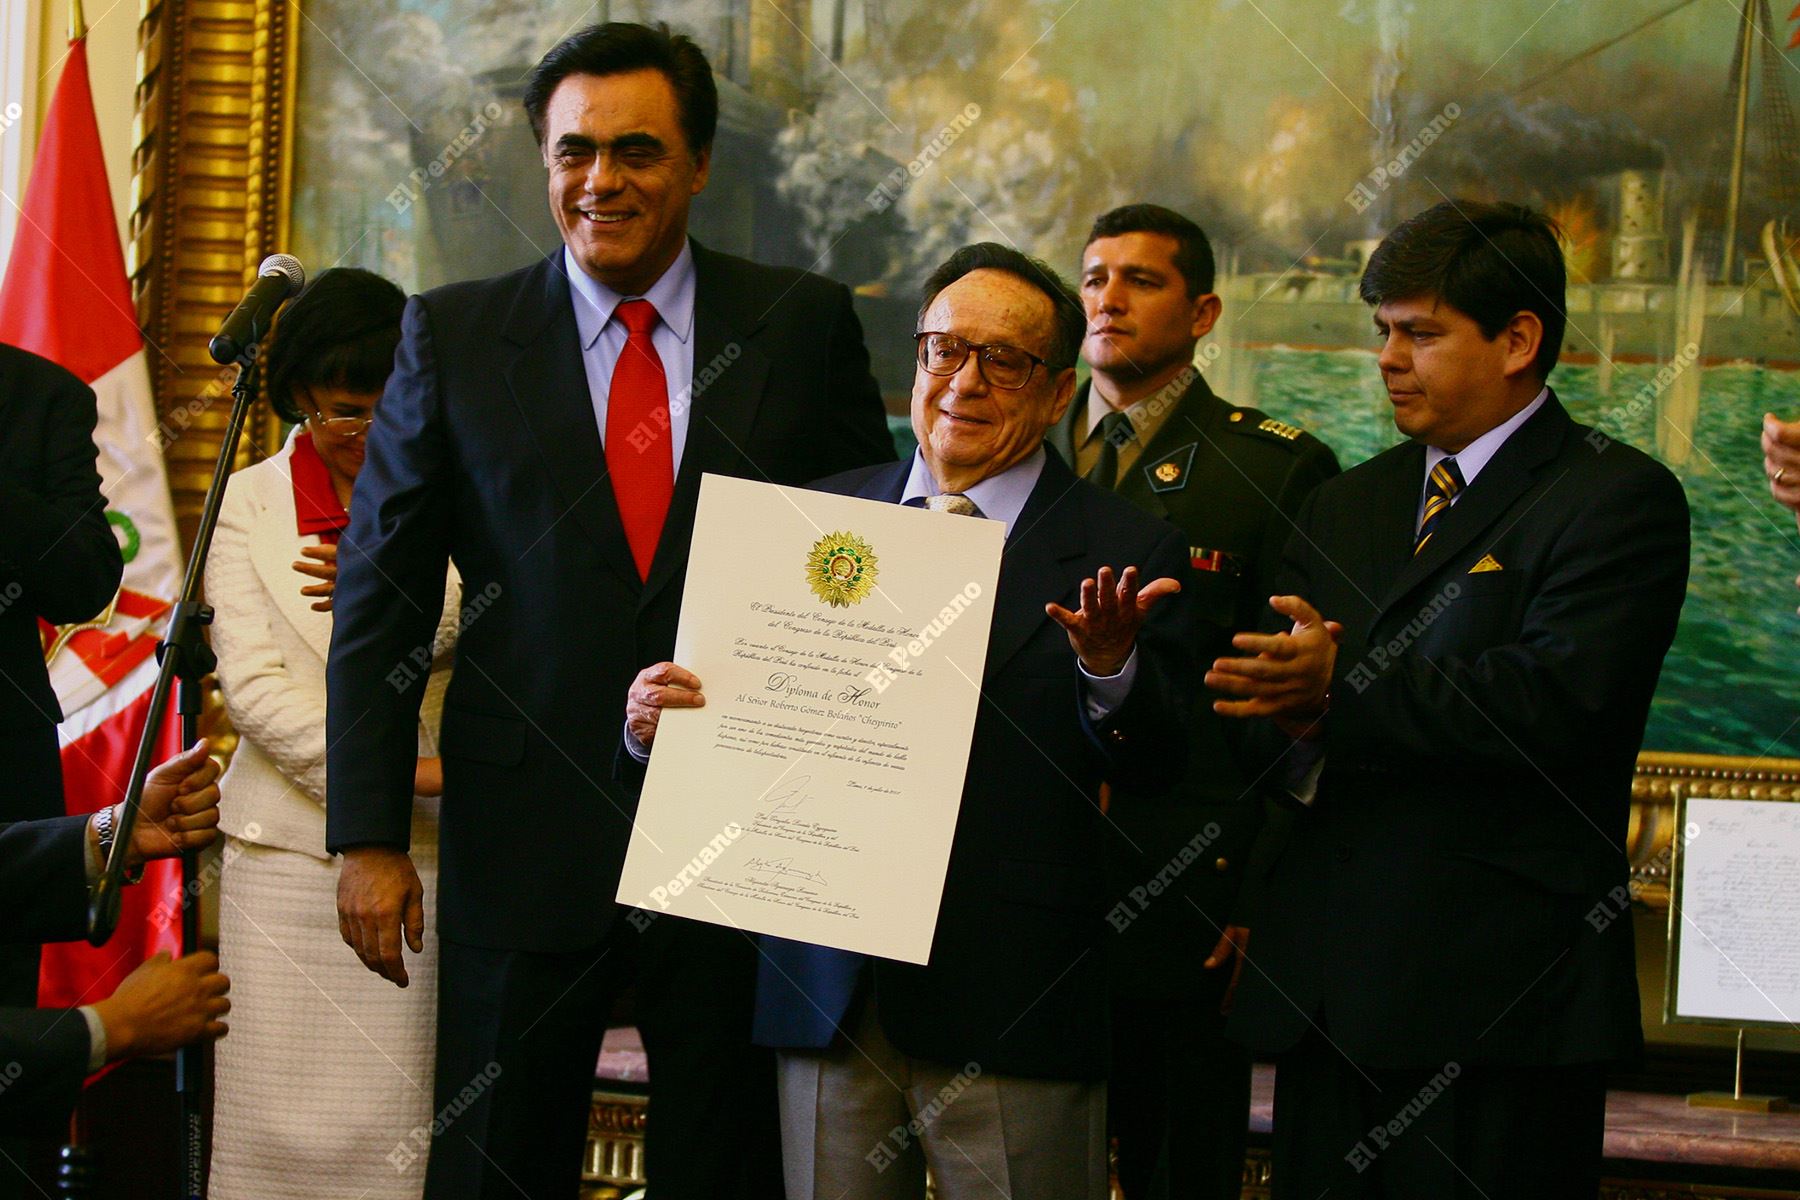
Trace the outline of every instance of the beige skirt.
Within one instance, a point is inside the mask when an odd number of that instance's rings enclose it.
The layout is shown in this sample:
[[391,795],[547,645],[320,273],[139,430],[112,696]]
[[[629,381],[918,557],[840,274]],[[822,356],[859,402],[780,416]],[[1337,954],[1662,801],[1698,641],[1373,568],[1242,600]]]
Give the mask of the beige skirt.
[[404,953],[411,984],[402,990],[366,969],[340,936],[336,913],[338,862],[228,838],[220,887],[220,947],[222,968],[231,979],[229,1034],[217,1045],[210,1197],[219,1200],[414,1200],[422,1193],[431,1119],[437,976],[435,828],[417,820],[412,854],[425,890],[426,934],[423,954]]

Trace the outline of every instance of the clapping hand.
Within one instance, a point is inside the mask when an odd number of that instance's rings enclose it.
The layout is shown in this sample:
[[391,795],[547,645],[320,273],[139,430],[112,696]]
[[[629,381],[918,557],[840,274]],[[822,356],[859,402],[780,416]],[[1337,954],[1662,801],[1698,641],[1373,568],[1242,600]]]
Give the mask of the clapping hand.
[[1317,722],[1324,714],[1342,625],[1326,621],[1306,600],[1297,596],[1272,596],[1270,606],[1293,621],[1291,632],[1272,634],[1238,633],[1231,639],[1234,647],[1253,656],[1217,659],[1204,679],[1208,687],[1239,699],[1214,701],[1214,712],[1231,717],[1270,717],[1292,737],[1316,736]]

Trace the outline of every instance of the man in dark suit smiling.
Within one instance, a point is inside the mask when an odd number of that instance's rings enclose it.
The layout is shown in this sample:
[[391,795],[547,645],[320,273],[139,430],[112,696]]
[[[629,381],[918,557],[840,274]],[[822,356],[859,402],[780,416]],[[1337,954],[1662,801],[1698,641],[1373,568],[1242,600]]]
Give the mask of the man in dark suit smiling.
[[565,244],[536,265],[506,276],[442,288],[410,301],[395,372],[377,412],[341,551],[330,677],[328,845],[345,856],[338,901],[345,939],[371,969],[404,986],[403,940],[417,950],[425,918],[407,848],[412,749],[423,675],[405,670],[431,643],[448,560],[492,603],[462,631],[444,717],[439,924],[442,952],[436,1091],[441,1109],[478,1076],[493,1079],[432,1144],[428,1196],[572,1195],[586,1129],[594,1063],[610,1002],[633,976],[654,1085],[647,1163],[660,1199],[775,1194],[770,1064],[748,1045],[754,949],[740,934],[670,918],[633,922],[613,898],[635,803],[634,762],[621,756],[619,704],[638,669],[672,653],[700,475],[705,471],[789,484],[893,456],[848,290],[806,273],[768,268],[706,250],[686,237],[689,203],[706,185],[718,102],[711,73],[697,46],[662,29],[610,23],[578,31],[550,50],[531,77],[524,102],[549,172],[549,201]]
[[[1004,523],[1006,537],[968,765],[929,961],[922,966],[765,937],[756,1008],[756,1040],[779,1050],[783,1148],[789,1200],[923,1200],[927,1163],[943,1200],[1003,1195],[1024,1200],[1105,1196],[1106,971],[1100,941],[1105,885],[1090,859],[1104,819],[1098,801],[1104,780],[1149,795],[1169,788],[1182,772],[1193,673],[1185,544],[1178,530],[1072,475],[1043,439],[1071,399],[1083,318],[1078,301],[1050,269],[1005,246],[981,244],[960,249],[928,279],[920,315],[911,417],[920,448],[910,461],[840,474],[814,486],[836,493]],[[702,681],[673,663],[633,687],[629,718],[639,741],[652,742],[662,707],[694,705]]]
[[1399,429],[1411,440],[1319,486],[1299,515],[1272,603],[1291,631],[1235,638],[1246,657],[1219,660],[1207,677],[1227,715],[1271,718],[1286,753],[1276,769],[1300,808],[1286,850],[1270,865],[1233,1023],[1256,1049],[1279,1056],[1273,1137],[1278,1197],[1594,1197],[1601,1154],[1606,1067],[1641,1048],[1631,922],[1609,917],[1629,872],[1624,847],[1631,780],[1651,698],[1684,596],[1689,542],[1687,502],[1675,477],[1644,454],[1572,421],[1547,384],[1566,330],[1564,264],[1554,225],[1520,206],[1446,202],[1401,224],[1372,255],[1361,285],[1383,343],[1379,361]]

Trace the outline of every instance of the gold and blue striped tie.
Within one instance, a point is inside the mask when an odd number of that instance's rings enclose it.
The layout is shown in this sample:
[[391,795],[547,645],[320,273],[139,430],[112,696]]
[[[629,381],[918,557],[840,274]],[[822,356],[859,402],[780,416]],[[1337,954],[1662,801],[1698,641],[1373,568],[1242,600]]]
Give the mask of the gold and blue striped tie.
[[1413,551],[1414,557],[1422,552],[1433,536],[1441,519],[1450,508],[1455,497],[1466,486],[1454,457],[1446,457],[1437,464],[1428,475],[1425,504]]

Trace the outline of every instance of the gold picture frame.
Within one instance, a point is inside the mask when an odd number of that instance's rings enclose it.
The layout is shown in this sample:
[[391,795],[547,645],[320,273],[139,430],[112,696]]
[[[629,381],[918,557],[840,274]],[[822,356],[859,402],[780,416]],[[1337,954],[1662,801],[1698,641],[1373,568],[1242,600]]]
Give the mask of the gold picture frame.
[[[230,388],[235,372],[211,362],[206,342],[253,280],[257,265],[286,239],[291,179],[297,5],[276,0],[144,0],[139,27],[136,114],[133,125],[128,267],[141,326],[149,344],[152,385],[166,440],[165,461],[182,541],[191,540],[230,413]],[[239,466],[276,449],[280,432],[279,419],[263,405],[254,411],[238,454]]]

